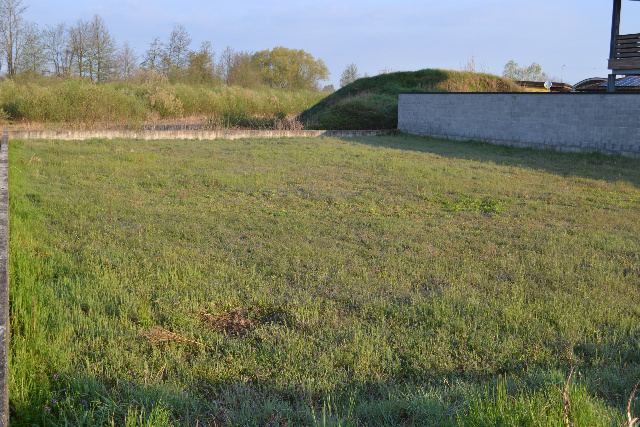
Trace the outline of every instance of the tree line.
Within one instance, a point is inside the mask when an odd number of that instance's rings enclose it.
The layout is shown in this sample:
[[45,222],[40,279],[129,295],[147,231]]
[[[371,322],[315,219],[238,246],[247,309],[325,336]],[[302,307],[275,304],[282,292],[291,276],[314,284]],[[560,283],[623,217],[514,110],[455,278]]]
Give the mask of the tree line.
[[22,0],[0,0],[0,56],[0,70],[10,78],[35,75],[84,78],[97,82],[120,80],[154,81],[161,80],[199,84],[209,84],[222,83],[247,87],[265,86],[276,87],[290,90],[311,89],[319,90],[321,81],[328,79],[330,72],[323,61],[302,50],[279,47],[255,52],[239,51],[227,46],[217,57],[210,41],[204,41],[196,51],[191,48],[192,40],[186,28],[176,23],[167,39],[154,38],[140,57],[127,42],[118,45],[101,16],[97,14],[90,20],[79,20],[71,26],[64,23],[40,29],[37,24],[24,20],[24,14],[27,9]]
[[512,59],[505,64],[502,76],[505,78],[515,81],[545,81],[551,78],[542,70],[541,65],[535,62],[528,66],[521,66]]

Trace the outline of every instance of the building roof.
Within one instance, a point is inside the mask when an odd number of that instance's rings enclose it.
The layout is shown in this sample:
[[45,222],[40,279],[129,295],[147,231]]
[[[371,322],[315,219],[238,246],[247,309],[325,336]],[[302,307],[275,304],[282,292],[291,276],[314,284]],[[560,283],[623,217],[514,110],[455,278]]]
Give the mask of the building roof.
[[607,77],[591,77],[593,78],[588,78],[581,81],[575,84],[574,87],[576,91],[598,91],[603,89],[599,86],[604,83],[606,87]]
[[[629,87],[640,88],[640,76],[626,76],[626,77],[619,79],[616,80],[615,84],[616,88],[623,87]],[[608,83],[604,83],[599,86],[601,86],[606,88],[607,84]]]
[[[574,85],[575,91],[582,92],[601,92],[607,90],[607,79],[598,77],[586,79]],[[616,91],[627,91],[640,92],[640,76],[627,76],[622,78],[617,79],[615,83]]]

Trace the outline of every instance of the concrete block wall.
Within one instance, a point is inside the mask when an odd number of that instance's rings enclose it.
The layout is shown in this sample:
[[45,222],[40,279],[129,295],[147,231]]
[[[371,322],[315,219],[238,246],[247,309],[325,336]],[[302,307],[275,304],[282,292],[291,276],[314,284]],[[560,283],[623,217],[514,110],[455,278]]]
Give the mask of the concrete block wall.
[[606,154],[640,157],[640,94],[622,93],[468,93],[401,93],[399,100],[399,131],[415,134],[455,140],[472,140],[510,146],[574,152],[600,152]]

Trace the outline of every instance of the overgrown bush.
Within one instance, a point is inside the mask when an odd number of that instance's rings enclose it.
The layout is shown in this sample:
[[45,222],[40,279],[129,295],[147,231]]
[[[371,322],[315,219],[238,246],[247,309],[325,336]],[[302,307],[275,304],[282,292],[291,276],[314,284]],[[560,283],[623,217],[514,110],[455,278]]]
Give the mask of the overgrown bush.
[[325,129],[391,129],[397,126],[398,119],[397,106],[397,100],[393,96],[383,95],[366,94],[362,96],[346,99],[341,102],[329,106],[325,114],[320,116],[314,127]]
[[137,125],[154,118],[179,119],[186,117],[221,117],[226,116],[263,118],[282,114],[287,115],[298,114],[321,100],[327,93],[305,90],[293,92],[269,88],[248,89],[237,86],[171,84],[152,74],[141,75],[135,82],[115,82],[99,84],[79,79],[40,79],[35,82],[24,82],[9,80],[0,82],[0,107],[6,114],[6,119],[43,123],[55,123],[74,126],[98,126]]

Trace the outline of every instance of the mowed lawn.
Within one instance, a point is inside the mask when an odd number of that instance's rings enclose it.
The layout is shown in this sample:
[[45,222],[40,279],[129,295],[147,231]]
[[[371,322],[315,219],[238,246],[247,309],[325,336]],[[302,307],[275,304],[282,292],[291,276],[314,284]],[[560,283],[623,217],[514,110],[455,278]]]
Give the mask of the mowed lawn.
[[[11,352],[9,385],[12,425],[120,425],[135,426],[200,425],[373,425],[619,425],[627,419],[627,405],[640,375],[640,160],[591,154],[565,154],[396,135],[345,139],[284,138],[231,141],[12,141],[10,149]],[[632,401],[630,414],[640,417],[640,405]]]

